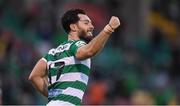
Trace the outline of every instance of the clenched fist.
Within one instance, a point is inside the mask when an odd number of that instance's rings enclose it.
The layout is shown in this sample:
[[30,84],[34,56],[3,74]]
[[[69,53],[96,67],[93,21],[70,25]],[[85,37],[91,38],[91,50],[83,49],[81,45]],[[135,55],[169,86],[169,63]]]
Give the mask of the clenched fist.
[[114,16],[112,16],[109,22],[109,24],[113,29],[117,29],[115,28],[119,27],[120,23],[119,18]]

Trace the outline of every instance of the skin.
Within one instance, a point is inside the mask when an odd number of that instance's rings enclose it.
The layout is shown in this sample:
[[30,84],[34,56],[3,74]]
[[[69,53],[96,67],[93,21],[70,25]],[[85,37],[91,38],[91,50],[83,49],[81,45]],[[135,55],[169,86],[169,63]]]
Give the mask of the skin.
[[70,25],[71,30],[68,37],[68,40],[78,40],[80,39],[87,40],[91,41],[93,38],[92,31],[93,33],[94,27],[90,19],[87,15],[80,14],[78,15],[80,19],[77,23],[73,24]]
[[[92,32],[93,32],[94,27],[90,19],[87,15],[82,14],[78,14],[78,15],[80,19],[81,20],[74,24],[71,24],[70,26],[71,30],[68,36],[68,40],[76,40],[83,39],[91,42],[87,43],[89,44],[83,46],[79,48],[78,49],[76,54],[75,57],[80,60],[84,60],[88,58],[90,58],[94,56],[103,49],[104,46],[106,42],[110,36],[113,31],[120,25],[119,19],[116,17],[112,16],[108,25],[106,25],[104,29],[95,37],[93,38]],[[48,96],[48,92],[47,88],[48,84],[47,77],[47,69],[46,71],[47,64],[46,60],[42,59],[40,59],[36,64],[31,73],[29,77],[29,79],[37,90],[45,96],[47,97]]]
[[29,79],[37,90],[42,94],[47,97],[48,97],[48,92],[47,88],[48,84],[47,77],[46,65],[46,61],[45,61],[42,59],[40,59],[36,64],[31,73],[29,77]]

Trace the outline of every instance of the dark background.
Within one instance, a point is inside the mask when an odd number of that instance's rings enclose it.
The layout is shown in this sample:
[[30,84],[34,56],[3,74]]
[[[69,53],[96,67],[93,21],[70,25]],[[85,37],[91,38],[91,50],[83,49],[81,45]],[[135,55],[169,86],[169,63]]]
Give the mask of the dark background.
[[180,22],[180,0],[0,0],[0,104],[8,104],[19,105],[23,104],[29,105],[46,104],[48,100],[35,90],[27,79],[32,69],[38,60],[51,48],[56,46],[67,39],[67,35],[63,30],[60,24],[60,17],[67,9],[74,8],[80,8],[85,10],[93,22],[95,28],[94,35],[98,34],[107,23],[112,15],[118,16],[122,22],[120,28],[115,31],[110,38],[101,53],[92,58],[92,71],[88,87],[83,100],[83,104],[119,105],[144,104],[165,105],[180,104],[180,94],[178,89],[180,89],[180,38],[179,34]]

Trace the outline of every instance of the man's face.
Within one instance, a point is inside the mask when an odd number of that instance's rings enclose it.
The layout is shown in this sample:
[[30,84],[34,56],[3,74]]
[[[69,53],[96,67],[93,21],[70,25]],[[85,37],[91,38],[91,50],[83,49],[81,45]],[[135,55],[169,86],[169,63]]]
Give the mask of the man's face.
[[90,19],[87,15],[82,14],[78,14],[78,15],[80,19],[77,24],[79,36],[79,38],[87,42],[91,41],[93,39],[93,35],[92,35],[94,27],[92,24],[92,23]]

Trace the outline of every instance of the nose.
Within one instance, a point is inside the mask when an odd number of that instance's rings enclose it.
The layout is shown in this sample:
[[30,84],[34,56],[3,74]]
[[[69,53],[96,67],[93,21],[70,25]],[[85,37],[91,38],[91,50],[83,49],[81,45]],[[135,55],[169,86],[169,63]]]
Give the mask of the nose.
[[91,22],[90,25],[90,29],[92,29],[93,31],[94,27],[92,23]]

